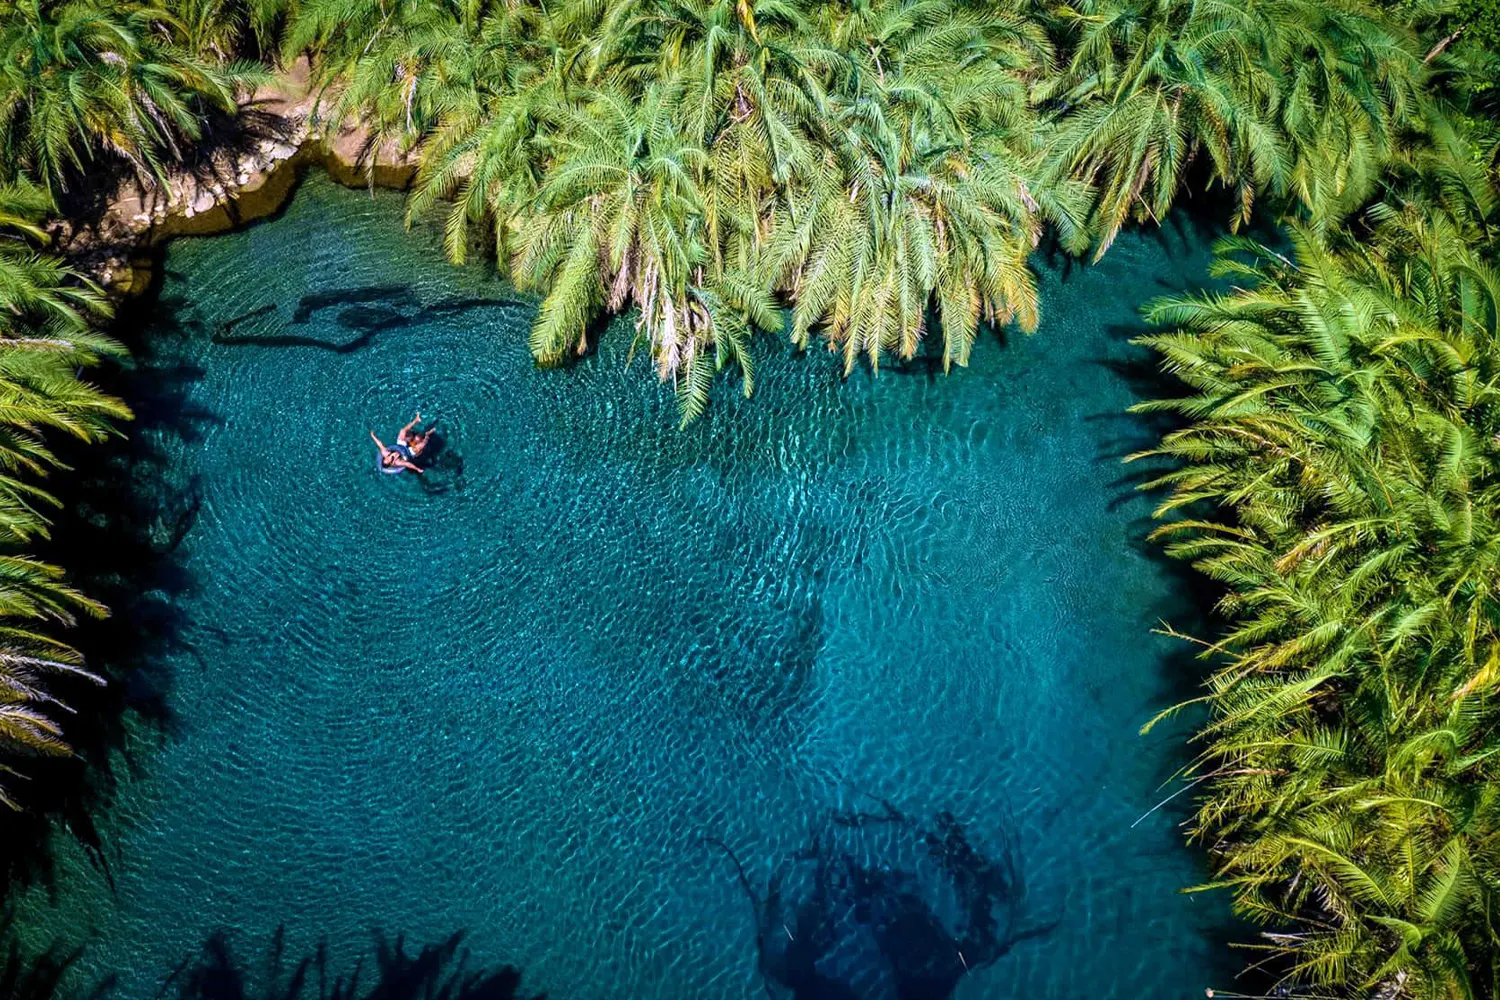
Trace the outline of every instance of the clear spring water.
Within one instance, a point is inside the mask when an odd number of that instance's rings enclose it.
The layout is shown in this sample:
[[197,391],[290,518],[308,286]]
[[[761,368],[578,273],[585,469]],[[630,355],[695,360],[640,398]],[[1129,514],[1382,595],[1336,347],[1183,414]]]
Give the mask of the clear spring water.
[[[448,268],[429,229],[402,232],[400,197],[344,190],[313,176],[280,219],[233,235],[175,243],[140,364],[174,401],[139,429],[161,461],[137,472],[179,539],[176,639],[156,653],[172,718],[162,738],[144,734],[105,831],[113,886],[79,853],[64,853],[55,887],[23,898],[21,919],[35,941],[89,939],[78,976],[116,976],[114,996],[148,1000],[220,930],[252,967],[281,926],[292,958],[324,945],[333,968],[356,961],[378,931],[424,943],[461,931],[477,965],[516,964],[527,987],[560,1000],[787,997],[1189,997],[1224,981],[1225,899],[1177,891],[1202,877],[1202,858],[1180,843],[1173,806],[1140,821],[1185,753],[1181,728],[1138,737],[1139,725],[1185,689],[1173,642],[1149,634],[1157,619],[1190,620],[1184,585],[1140,543],[1149,501],[1134,495],[1117,458],[1146,439],[1130,417],[1138,305],[1204,274],[1205,242],[1178,231],[1125,235],[1097,267],[1040,262],[1045,322],[1035,338],[986,339],[969,369],[945,378],[919,365],[840,381],[832,359],[763,342],[755,398],[739,400],[728,381],[706,420],[679,432],[671,397],[628,352],[628,325],[616,323],[597,354],[563,371],[534,371],[524,346],[532,308],[481,267]],[[427,478],[377,474],[369,429],[390,441],[416,408],[437,421],[443,445]]]

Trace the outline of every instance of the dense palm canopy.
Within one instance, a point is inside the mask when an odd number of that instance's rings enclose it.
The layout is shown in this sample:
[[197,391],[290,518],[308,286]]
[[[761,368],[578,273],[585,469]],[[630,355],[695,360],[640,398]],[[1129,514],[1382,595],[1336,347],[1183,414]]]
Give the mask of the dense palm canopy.
[[1099,187],[1096,220],[1101,253],[1126,221],[1161,220],[1170,208],[1197,160],[1205,177],[1235,192],[1239,222],[1248,222],[1256,196],[1295,201],[1311,219],[1336,220],[1366,203],[1388,166],[1430,127],[1434,100],[1423,86],[1446,67],[1446,61],[1427,62],[1416,34],[1369,7],[1302,0],[1152,0],[1136,4],[1105,0],[1063,12],[1073,46],[1066,72],[1049,88],[1067,108],[1049,152],[1054,171],[1092,176]]
[[210,110],[233,111],[236,85],[258,74],[242,64],[222,64],[199,56],[193,45],[212,52],[227,43],[228,34],[197,21],[182,21],[164,8],[146,4],[92,0],[2,0],[0,10],[0,157],[9,174],[25,173],[55,191],[64,189],[99,161],[113,156],[126,160],[143,176],[161,177],[165,164],[179,154],[183,143],[199,136],[204,115]]
[[1169,549],[1226,586],[1222,607],[1234,625],[1209,651],[1215,662],[1200,768],[1213,784],[1198,814],[1196,835],[1213,846],[1219,875],[1247,914],[1275,926],[1291,918],[1302,926],[1268,934],[1266,947],[1287,957],[1287,973],[1302,982],[1424,998],[1494,995],[1495,941],[1487,923],[1500,891],[1500,629],[1495,600],[1500,558],[1500,275],[1442,224],[1396,219],[1364,246],[1296,231],[1293,259],[1260,251],[1258,267],[1227,261],[1225,271],[1260,279],[1254,290],[1161,302],[1152,315],[1169,329],[1146,339],[1190,392],[1143,408],[1174,412],[1189,421],[1154,451],[1179,463],[1157,482],[1172,489],[1161,513],[1179,514],[1159,530]]
[[[913,358],[933,334],[943,364],[963,364],[983,324],[1035,326],[1039,317],[1027,255],[1048,232],[1070,250],[1104,252],[1124,223],[1161,219],[1188,185],[1206,183],[1231,193],[1233,222],[1247,222],[1256,203],[1326,226],[1378,200],[1395,179],[1459,172],[1473,155],[1449,141],[1454,82],[1478,64],[1429,47],[1421,27],[1355,1],[1089,0],[1076,6],[954,0],[598,0],[549,5],[535,0],[305,0],[288,6],[284,54],[313,53],[336,121],[363,124],[375,150],[401,150],[421,161],[413,213],[450,198],[449,254],[463,261],[470,226],[484,226],[516,281],[547,296],[532,348],[548,365],[587,345],[590,328],[603,314],[636,307],[639,341],[680,394],[688,419],[703,409],[709,374],[730,363],[746,378],[752,333],[781,328],[777,305],[791,307],[791,340],[805,346],[815,333],[850,366]],[[554,237],[587,212],[589,225]]]
[[[111,421],[129,416],[125,407],[78,378],[78,368],[120,351],[116,343],[92,330],[90,320],[103,310],[99,295],[55,260],[38,254],[36,221],[49,202],[40,190],[24,185],[0,186],[0,751],[7,754],[68,753],[57,715],[60,704],[48,690],[47,677],[62,672],[103,682],[81,666],[78,655],[42,630],[48,623],[68,625],[79,614],[101,614],[103,609],[66,584],[60,569],[23,555],[25,545],[48,532],[47,509],[56,502],[35,482],[59,466],[45,437],[58,433],[95,441],[108,433]],[[0,768],[0,803],[15,805],[4,778],[17,772],[8,764]]]
[[[792,307],[792,339],[805,345],[815,329],[850,367],[858,357],[911,359],[935,322],[945,363],[963,363],[981,322],[1037,324],[1036,292],[1026,259],[1050,222],[1073,249],[1086,245],[1087,185],[1068,178],[1042,183],[1042,145],[1029,85],[1052,58],[1046,33],[1018,9],[935,0],[880,0],[848,9],[783,2],[633,0],[597,8],[527,9],[525,5],[425,5],[400,27],[382,22],[352,33],[347,27],[375,17],[376,7],[311,4],[296,44],[314,45],[332,77],[345,59],[359,66],[335,105],[341,115],[359,112],[381,138],[424,150],[413,210],[451,196],[449,253],[463,260],[469,224],[487,223],[516,282],[546,296],[531,344],[539,361],[552,365],[585,345],[599,316],[633,306],[640,342],[679,394],[687,420],[701,412],[713,372],[732,364],[750,391],[750,333],[781,326],[778,300]],[[472,38],[453,52],[423,39]]]

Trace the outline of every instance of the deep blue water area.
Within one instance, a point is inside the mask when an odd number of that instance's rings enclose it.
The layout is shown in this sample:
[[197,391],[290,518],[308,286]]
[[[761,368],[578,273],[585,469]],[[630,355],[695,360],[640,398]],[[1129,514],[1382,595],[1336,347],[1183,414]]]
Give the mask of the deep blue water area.
[[[1203,878],[1203,859],[1180,842],[1176,804],[1147,815],[1186,756],[1181,727],[1138,736],[1139,726],[1195,683],[1180,645],[1150,633],[1159,620],[1193,624],[1194,595],[1142,540],[1150,507],[1117,459],[1148,439],[1139,421],[1124,415],[1147,365],[1129,339],[1143,301],[1200,280],[1209,258],[1204,239],[1174,229],[1123,236],[1099,265],[1038,259],[1045,317],[1036,336],[985,336],[970,368],[945,377],[922,363],[839,379],[836,359],[762,340],[755,397],[741,400],[728,379],[706,418],[680,431],[671,394],[630,351],[629,321],[605,330],[598,352],[561,371],[534,370],[525,343],[534,307],[482,266],[446,266],[433,227],[403,231],[400,196],[344,190],[314,175],[281,218],[232,235],[173,244],[159,301],[141,334],[140,377],[172,402],[141,398],[141,442],[157,459],[132,472],[142,503],[154,505],[178,585],[168,597],[172,633],[146,652],[169,715],[161,728],[140,720],[114,805],[102,821],[109,877],[79,849],[63,850],[54,883],[22,897],[20,919],[33,943],[88,941],[73,976],[139,1000],[179,987],[207,941],[223,942],[253,984],[270,949],[348,969],[381,938],[434,943],[461,932],[473,968],[515,964],[529,989],[555,998],[1186,998],[1224,980],[1225,899],[1178,892]],[[379,474],[369,430],[390,441],[416,409],[437,422],[441,445],[427,476]]]

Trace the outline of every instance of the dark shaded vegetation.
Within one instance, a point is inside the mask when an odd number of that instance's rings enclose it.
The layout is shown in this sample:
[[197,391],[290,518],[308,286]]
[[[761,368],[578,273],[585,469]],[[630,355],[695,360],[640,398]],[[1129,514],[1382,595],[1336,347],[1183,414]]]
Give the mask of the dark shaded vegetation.
[[[1194,830],[1240,910],[1267,925],[1254,959],[1287,989],[1322,995],[1459,1000],[1500,995],[1500,717],[1500,572],[1500,386],[1495,10],[1492,2],[1045,0],[612,0],[599,4],[422,0],[0,0],[0,751],[0,801],[34,808],[8,828],[29,844],[60,818],[108,864],[92,820],[128,712],[155,718],[166,683],[139,651],[175,641],[170,599],[186,585],[172,559],[194,516],[193,484],[172,484],[169,509],[141,510],[134,478],[162,468],[142,436],[110,437],[135,399],[142,424],[185,429],[210,416],[173,411],[173,387],[193,372],[144,363],[96,388],[79,373],[122,348],[96,331],[105,311],[98,290],[45,252],[44,217],[58,208],[85,215],[118,177],[154,185],[171,169],[203,170],[215,145],[277,126],[235,104],[280,61],[309,54],[330,121],[365,127],[369,148],[418,157],[411,217],[446,210],[446,249],[462,263],[476,227],[513,283],[542,297],[530,347],[545,366],[587,352],[611,315],[633,309],[637,341],[693,420],[726,367],[752,392],[755,337],[786,330],[799,347],[821,339],[848,372],[862,360],[929,376],[966,362],[979,329],[1036,326],[1032,252],[1103,254],[1124,225],[1161,223],[1185,194],[1207,187],[1231,229],[1265,218],[1292,228],[1292,249],[1231,239],[1219,270],[1234,290],[1214,296],[1168,290],[1144,339],[1183,394],[1144,406],[1146,485],[1168,489],[1159,539],[1223,595],[1203,643],[1210,720],[1188,774],[1198,797]],[[807,928],[795,947],[761,941],[767,976],[797,996],[951,990],[955,972],[945,950],[993,962],[1030,927],[997,915],[1017,887],[945,820],[921,835],[924,865],[991,909],[932,910],[910,877],[869,866],[839,836],[910,827],[894,814],[831,826],[756,899],[758,910]],[[328,308],[354,336],[344,343],[236,327],[273,322],[272,304],[213,332],[220,344],[355,351],[384,329],[432,315],[518,304],[504,299],[421,305],[405,287],[315,292],[294,308],[292,325]],[[842,980],[834,957],[847,946],[874,950],[887,967],[879,987]],[[65,462],[91,470],[48,492],[38,487]],[[821,627],[811,608],[784,643]]]
[[[200,651],[183,646],[178,600],[193,586],[177,551],[193,525],[202,501],[197,482],[172,475],[167,448],[188,445],[221,417],[188,403],[191,386],[202,374],[197,365],[154,355],[135,343],[131,362],[105,371],[100,388],[132,401],[134,434],[113,436],[99,444],[65,443],[60,456],[74,469],[57,490],[61,505],[52,537],[39,545],[39,556],[70,568],[78,585],[109,604],[114,614],[82,622],[73,632],[74,643],[90,664],[113,679],[109,686],[74,684],[57,690],[73,709],[72,753],[34,760],[31,779],[17,785],[18,799],[27,809],[13,819],[25,833],[4,856],[9,881],[52,883],[49,842],[56,835],[76,837],[107,874],[110,868],[110,847],[95,825],[95,817],[111,798],[116,780],[133,769],[144,738],[170,734],[172,722],[166,707],[172,677],[162,666],[163,654],[185,650],[207,668],[209,662]],[[167,323],[174,312],[169,303],[136,302],[124,321]]]

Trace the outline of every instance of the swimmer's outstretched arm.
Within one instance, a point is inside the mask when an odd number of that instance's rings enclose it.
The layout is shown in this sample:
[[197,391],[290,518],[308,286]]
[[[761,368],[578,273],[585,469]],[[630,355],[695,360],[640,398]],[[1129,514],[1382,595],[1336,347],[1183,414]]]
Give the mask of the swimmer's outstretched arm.
[[424,472],[421,467],[403,458],[398,457],[393,464],[405,469],[412,471],[420,475]]
[[370,436],[379,449],[383,456],[388,450],[389,450],[377,436],[373,430],[370,431]]

